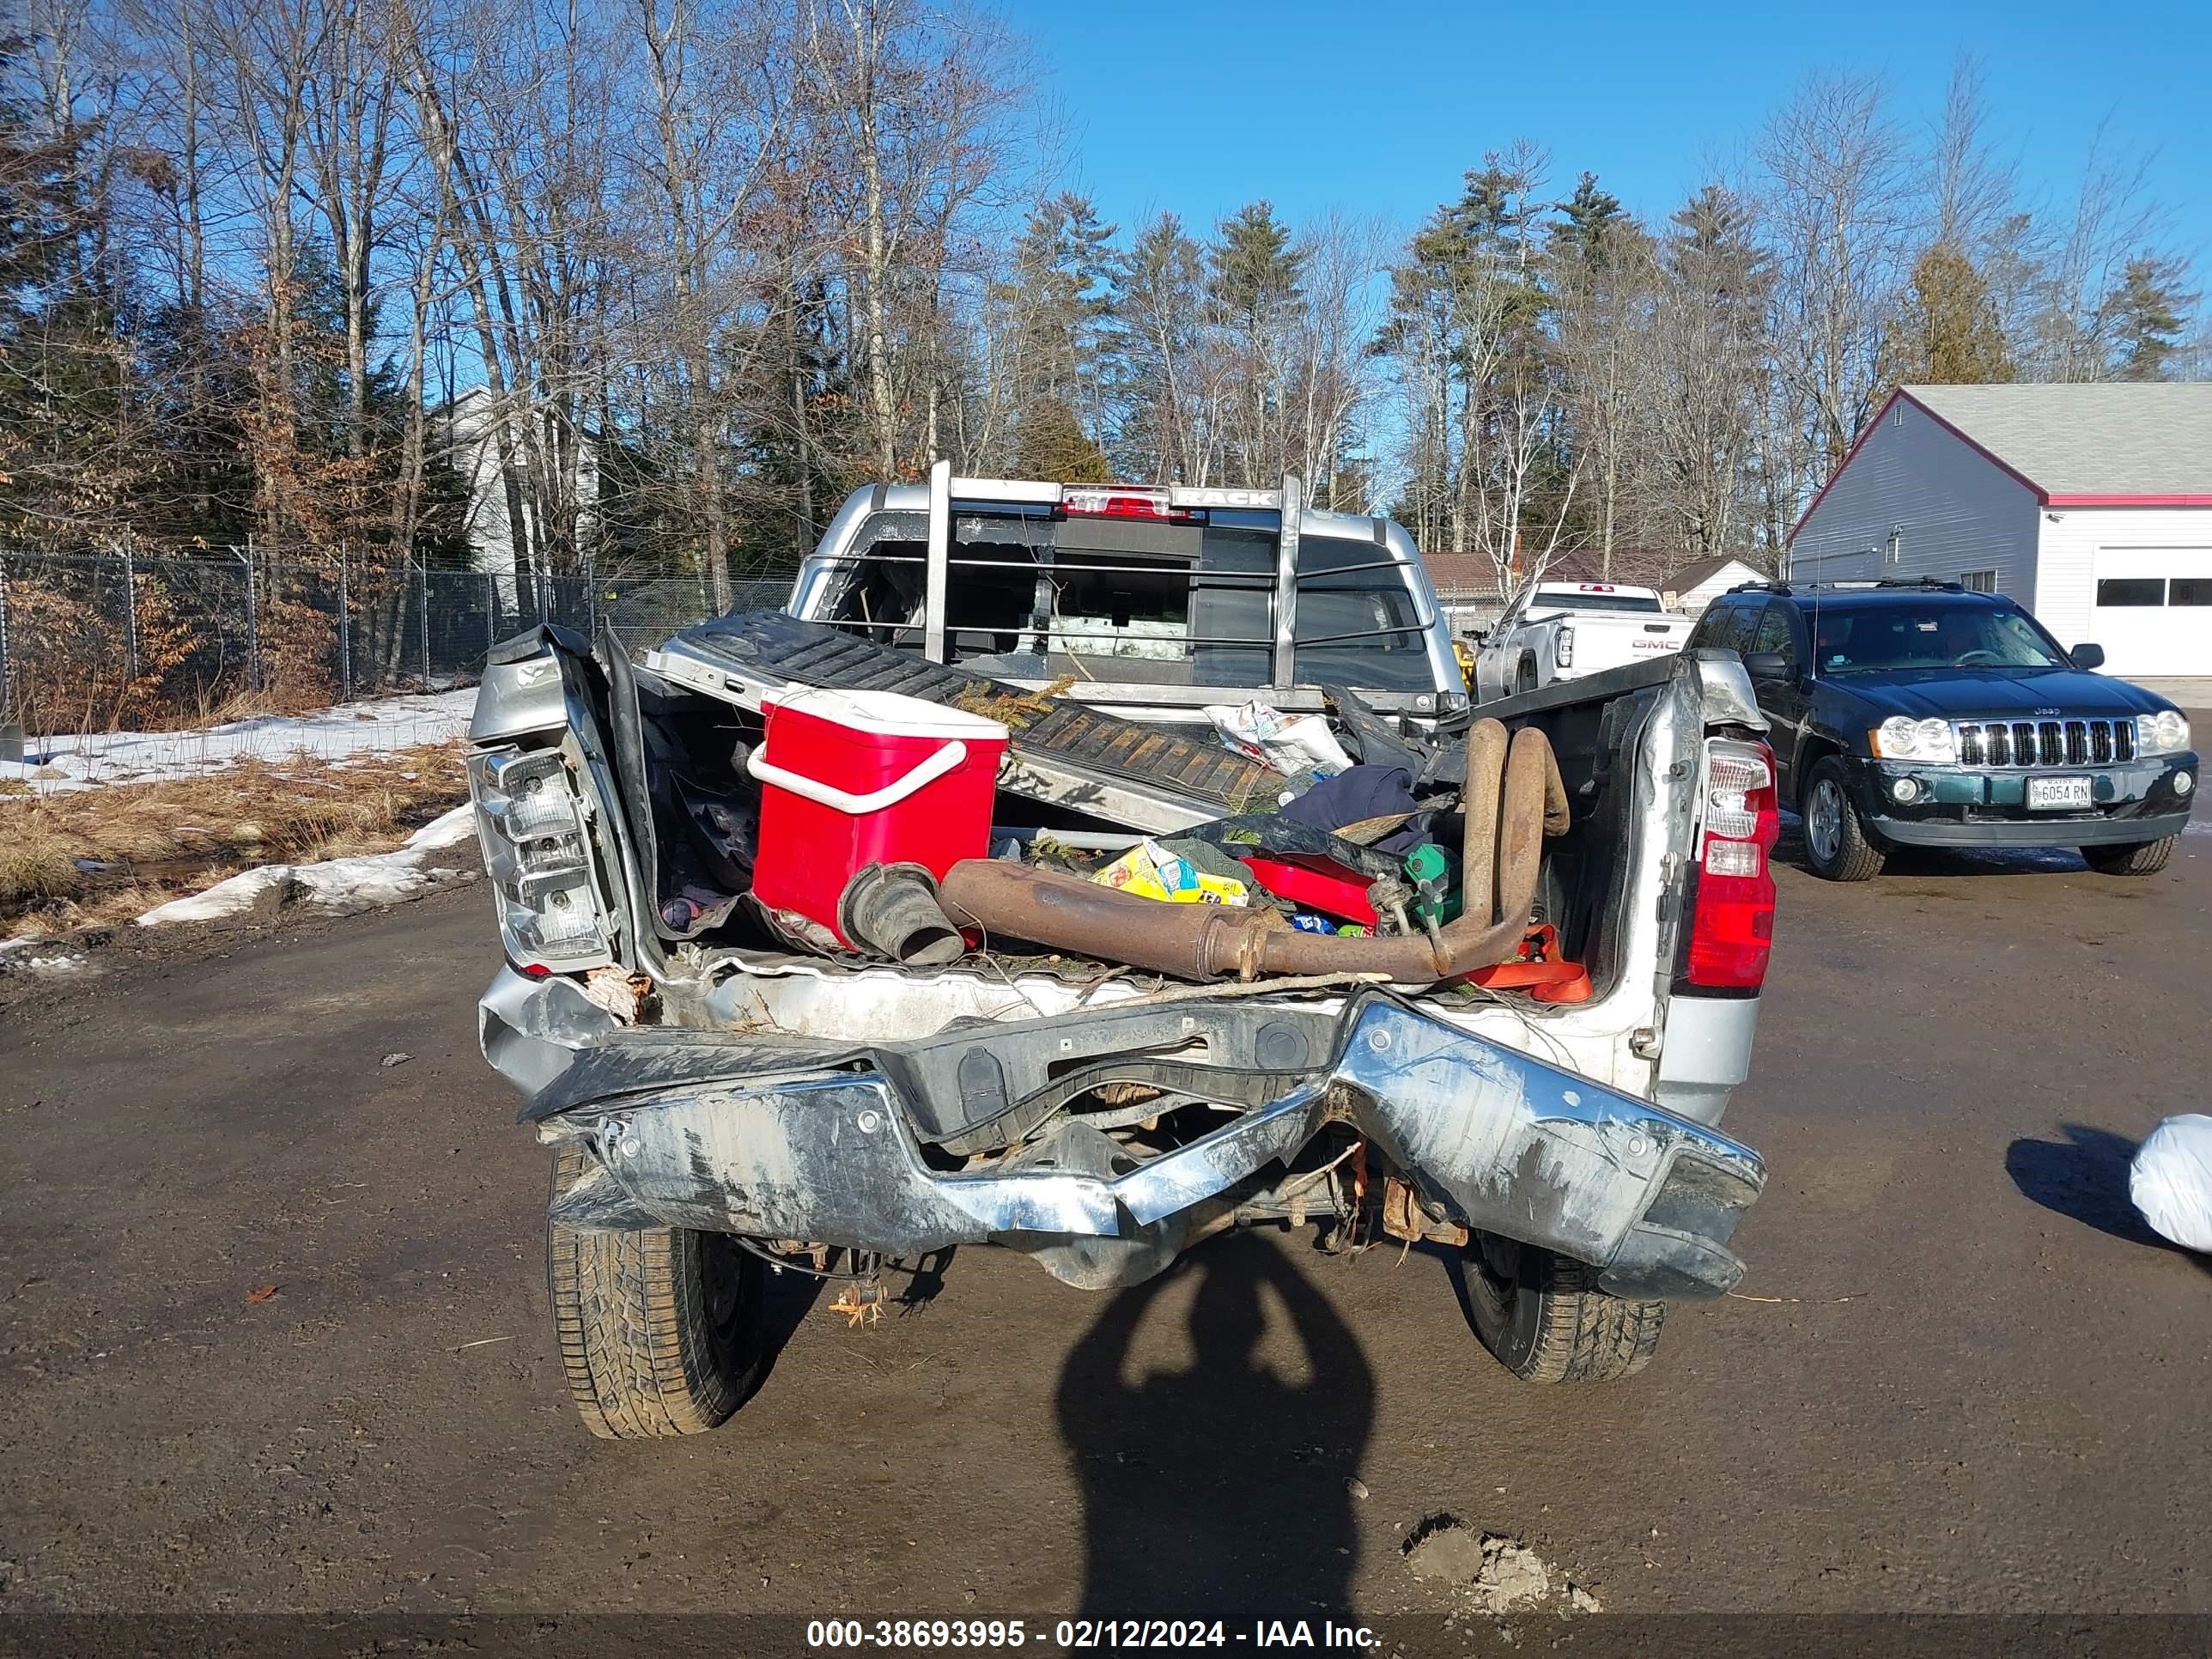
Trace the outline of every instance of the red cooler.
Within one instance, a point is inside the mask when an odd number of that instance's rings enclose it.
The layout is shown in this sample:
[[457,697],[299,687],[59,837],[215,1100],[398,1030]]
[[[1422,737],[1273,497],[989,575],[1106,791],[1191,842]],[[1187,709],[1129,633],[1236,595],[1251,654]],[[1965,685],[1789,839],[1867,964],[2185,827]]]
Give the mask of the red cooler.
[[764,786],[752,889],[756,899],[770,908],[796,911],[838,933],[838,901],[851,877],[870,864],[915,863],[942,878],[957,860],[988,856],[998,770],[1010,735],[1006,726],[968,713],[890,692],[796,688],[764,697],[765,738],[748,760],[748,771]]

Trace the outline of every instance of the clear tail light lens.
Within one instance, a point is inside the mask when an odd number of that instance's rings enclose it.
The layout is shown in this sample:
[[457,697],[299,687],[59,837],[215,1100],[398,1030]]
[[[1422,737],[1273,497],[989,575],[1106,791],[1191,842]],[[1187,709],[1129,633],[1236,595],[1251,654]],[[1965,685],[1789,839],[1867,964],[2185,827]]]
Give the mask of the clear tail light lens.
[[600,902],[580,804],[561,754],[550,750],[523,754],[507,751],[482,752],[469,758],[468,771],[486,867],[496,896],[502,934],[510,958],[519,965],[570,972],[610,962],[611,930]]
[[1559,668],[1565,668],[1572,666],[1574,650],[1574,631],[1571,627],[1563,625],[1557,630],[1555,637],[1555,662]]
[[1683,976],[1690,988],[1742,992],[1761,986],[1771,955],[1776,892],[1769,857],[1780,831],[1773,756],[1766,744],[1711,738],[1705,745],[1705,797],[1698,867],[1692,891],[1692,908]]

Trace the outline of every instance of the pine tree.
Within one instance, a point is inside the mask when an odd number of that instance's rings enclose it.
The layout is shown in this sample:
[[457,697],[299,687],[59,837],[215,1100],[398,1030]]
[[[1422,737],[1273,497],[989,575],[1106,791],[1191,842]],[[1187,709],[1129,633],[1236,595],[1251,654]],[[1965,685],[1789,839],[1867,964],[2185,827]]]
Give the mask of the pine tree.
[[1547,254],[1571,453],[1582,464],[1581,487],[1570,503],[1573,538],[1596,551],[1601,574],[1610,578],[1613,553],[1636,496],[1634,458],[1644,441],[1647,388],[1640,382],[1657,270],[1654,240],[1612,195],[1598,187],[1594,174],[1585,172],[1548,233]]
[[1262,200],[1248,204],[1220,224],[1212,255],[1212,295],[1243,333],[1255,337],[1267,329],[1297,296],[1304,259],[1288,228],[1275,217],[1271,203]]
[[1046,398],[1024,410],[1017,432],[1017,469],[1022,477],[1073,483],[1103,483],[1113,477],[1102,447],[1085,431],[1073,410],[1060,400]]
[[1951,243],[1940,240],[1928,248],[1916,263],[1901,311],[1885,332],[1882,350],[1884,377],[1892,384],[1966,385],[2008,383],[2017,377],[1999,316],[1984,277],[1964,252]]
[[1659,276],[1646,361],[1649,389],[1643,401],[1652,434],[1644,462],[1645,501],[1683,553],[1698,556],[1741,545],[1744,502],[1762,487],[1781,487],[1757,475],[1761,458],[1753,446],[1760,404],[1768,386],[1768,308],[1776,277],[1775,264],[1760,244],[1753,208],[1726,188],[1708,183],[1673,215],[1658,251]]
[[94,256],[98,216],[85,185],[84,153],[94,135],[76,126],[48,131],[15,88],[21,84],[27,43],[19,37],[0,37],[0,514],[13,535],[80,541],[119,532],[128,523],[128,499],[142,461],[125,434],[131,362],[118,335],[112,272]]
[[[1393,271],[1392,314],[1377,337],[1376,350],[1397,359],[1414,398],[1409,499],[1423,546],[1483,547],[1504,568],[1528,532],[1548,549],[1562,521],[1565,482],[1571,471],[1553,396],[1558,380],[1545,247],[1554,204],[1538,199],[1543,162],[1540,153],[1522,144],[1466,174],[1462,197],[1438,208],[1410,240],[1407,259]],[[1583,202],[1594,226],[1611,216],[1593,180]]]
[[1232,345],[1240,392],[1224,406],[1232,478],[1246,487],[1262,487],[1279,479],[1285,459],[1285,405],[1292,368],[1292,344],[1285,337],[1299,299],[1305,256],[1266,199],[1248,204],[1220,224],[1210,252],[1210,297]]
[[1618,198],[1597,186],[1595,173],[1585,171],[1579,177],[1574,194],[1560,207],[1561,221],[1550,228],[1550,250],[1555,260],[1586,267],[1601,266],[1613,261],[1620,251],[1619,245],[1623,235],[1639,232]]
[[1114,225],[1101,223],[1091,198],[1068,191],[1034,208],[1014,248],[1012,303],[1018,316],[1016,402],[1018,419],[1032,409],[1056,400],[1097,429],[1106,426],[1105,405],[1118,377],[1110,361]]
[[2199,296],[2184,289],[2185,267],[2176,260],[2144,253],[2127,262],[2118,287],[2106,307],[2112,319],[2116,348],[2114,367],[2119,379],[2142,381],[2162,380],[2180,343],[2187,312]]
[[27,104],[9,89],[21,74],[26,44],[20,37],[0,37],[0,348],[15,349],[37,315],[41,301],[70,263],[82,224],[83,205],[78,166],[81,137],[72,132],[50,137],[36,130]]

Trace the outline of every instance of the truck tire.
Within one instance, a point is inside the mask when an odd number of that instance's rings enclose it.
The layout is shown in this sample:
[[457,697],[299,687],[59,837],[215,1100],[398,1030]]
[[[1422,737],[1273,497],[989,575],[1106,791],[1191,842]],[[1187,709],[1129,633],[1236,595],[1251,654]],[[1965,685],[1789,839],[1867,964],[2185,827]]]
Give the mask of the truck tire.
[[[744,1403],[763,1364],[764,1266],[726,1235],[675,1229],[619,1231],[582,1229],[550,1222],[547,1275],[554,1321],[570,1395],[587,1429],[600,1438],[642,1439],[703,1432],[720,1425]],[[557,1194],[583,1175],[589,1155],[579,1145],[565,1142],[556,1150],[552,1189]]]
[[1537,671],[1532,656],[1524,655],[1517,665],[1514,689],[1515,695],[1536,690],[1538,686]]
[[1886,849],[1866,833],[1851,799],[1842,761],[1829,755],[1813,768],[1803,794],[1804,838],[1808,864],[1814,874],[1832,882],[1863,881],[1881,872],[1886,859]]
[[2166,866],[2177,845],[2179,836],[2169,836],[2154,841],[2084,847],[2078,849],[2093,871],[2109,875],[2142,876],[2155,873]]
[[1595,1289],[1596,1269],[1541,1249],[1478,1237],[1465,1253],[1469,1305],[1478,1337],[1501,1364],[1522,1381],[1538,1383],[1616,1381],[1644,1370],[1655,1354],[1667,1304],[1616,1297]]

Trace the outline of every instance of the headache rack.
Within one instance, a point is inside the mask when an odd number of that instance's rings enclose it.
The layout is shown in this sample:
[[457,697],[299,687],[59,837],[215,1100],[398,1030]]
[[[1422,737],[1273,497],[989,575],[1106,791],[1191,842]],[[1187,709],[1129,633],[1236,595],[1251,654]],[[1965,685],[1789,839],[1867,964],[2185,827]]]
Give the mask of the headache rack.
[[2000,720],[1966,720],[1953,722],[1960,764],[1993,768],[2033,769],[2106,764],[2133,760],[2136,753],[2136,725],[2132,717]]
[[930,469],[923,511],[910,495],[894,507],[879,485],[856,538],[811,556],[807,566],[830,577],[805,612],[810,620],[947,665],[966,661],[994,678],[1037,686],[1074,677],[1064,693],[1082,701],[1197,707],[1264,690],[1285,711],[1316,702],[1310,689],[1332,681],[1352,684],[1385,709],[1432,715],[1463,704],[1455,676],[1431,647],[1440,612],[1417,555],[1393,547],[1385,519],[1308,521],[1301,479],[1286,475],[1278,489],[1076,484],[956,477],[942,460]]

